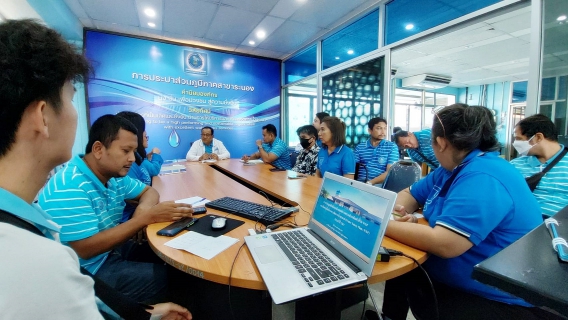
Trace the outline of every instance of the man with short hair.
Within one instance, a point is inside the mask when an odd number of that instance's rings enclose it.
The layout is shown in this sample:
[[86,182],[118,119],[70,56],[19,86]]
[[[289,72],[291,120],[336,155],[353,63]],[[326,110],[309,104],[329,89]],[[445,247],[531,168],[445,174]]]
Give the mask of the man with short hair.
[[[75,91],[73,81],[86,79],[90,71],[89,62],[56,32],[33,20],[10,20],[0,24],[0,69],[4,76],[0,78],[0,143],[0,255],[4,261],[0,265],[0,308],[4,319],[103,319],[97,308],[93,280],[80,272],[77,255],[71,248],[61,245],[58,240],[60,227],[52,221],[51,217],[32,203],[50,171],[70,158],[77,125],[77,113],[72,103]],[[191,315],[185,308],[172,304],[159,304],[147,312],[190,319]],[[131,310],[142,306],[132,304],[127,307]]]
[[385,139],[387,135],[387,123],[385,119],[377,117],[371,119],[368,123],[368,132],[370,136],[368,140],[357,145],[354,152],[356,163],[359,163],[358,181],[362,181],[373,185],[380,184],[385,180],[388,170],[399,158],[399,151],[397,146],[392,142]]
[[[77,155],[67,165],[50,179],[39,197],[39,204],[61,227],[61,241],[75,250],[79,256],[81,265],[90,272],[111,286],[137,301],[145,301],[162,298],[167,286],[166,266],[154,255],[147,242],[141,245],[128,240],[149,224],[177,220],[191,215],[193,211],[190,205],[178,204],[172,201],[159,203],[159,194],[155,189],[126,175],[135,159],[134,153],[138,144],[137,129],[131,122],[119,116],[105,115],[96,120],[91,127],[85,155]],[[131,219],[120,224],[126,200],[138,201],[138,204]]]
[[313,125],[306,125],[297,129],[296,133],[298,134],[302,148],[298,156],[295,164],[292,170],[301,173],[310,175],[314,175],[316,171],[317,167],[317,163],[318,155],[320,149],[316,143],[318,133],[316,129]]
[[541,172],[550,164],[557,159],[560,160],[549,171],[542,176],[532,191],[540,205],[544,216],[548,217],[553,215],[568,205],[568,158],[565,154],[566,147],[558,142],[558,133],[554,124],[546,115],[538,114],[528,117],[520,121],[515,128],[515,139],[513,145],[519,154],[518,158],[511,160],[511,162],[522,174],[526,179]]
[[400,149],[406,149],[408,154],[412,160],[421,164],[424,162],[433,170],[439,167],[439,163],[435,156],[432,146],[431,135],[431,129],[425,129],[417,132],[410,132],[402,130],[397,132],[394,136],[394,141]]
[[281,139],[277,137],[277,132],[276,127],[272,124],[268,124],[262,127],[262,132],[263,140],[256,140],[258,151],[250,155],[244,155],[241,159],[245,161],[257,159],[261,159],[263,162],[272,164],[275,167],[288,170],[291,169],[290,157],[287,146]]
[[222,141],[214,138],[214,128],[207,126],[201,129],[201,138],[193,142],[185,158],[189,161],[219,160],[227,159],[230,158],[230,153],[224,145]]

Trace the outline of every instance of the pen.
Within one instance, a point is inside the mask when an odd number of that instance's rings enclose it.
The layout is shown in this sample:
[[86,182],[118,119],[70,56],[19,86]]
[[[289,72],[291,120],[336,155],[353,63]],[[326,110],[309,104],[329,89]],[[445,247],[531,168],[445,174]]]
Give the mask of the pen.
[[403,215],[393,212],[392,213],[392,214],[399,217],[403,217]]
[[205,200],[206,200],[206,198],[202,198],[194,202],[190,203],[190,205],[193,205]]

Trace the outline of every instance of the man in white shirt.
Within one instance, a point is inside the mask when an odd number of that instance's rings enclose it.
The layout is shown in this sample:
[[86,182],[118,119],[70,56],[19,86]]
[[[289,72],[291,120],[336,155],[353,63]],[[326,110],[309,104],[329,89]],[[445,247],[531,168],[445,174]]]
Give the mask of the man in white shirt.
[[214,128],[207,126],[201,129],[201,139],[197,140],[193,142],[186,156],[186,160],[191,161],[217,160],[221,160],[230,158],[230,153],[221,141],[214,138]]
[[[0,69],[3,75],[0,79],[0,169],[0,207],[2,218],[0,225],[0,289],[0,319],[103,319],[97,308],[92,279],[80,272],[77,254],[70,248],[59,244],[59,226],[52,221],[51,217],[33,203],[34,198],[44,184],[49,173],[56,166],[70,159],[77,125],[77,113],[72,103],[75,92],[73,81],[87,78],[91,69],[87,60],[56,32],[32,20],[10,20],[0,24]],[[148,313],[191,319],[191,314],[184,308],[170,303],[157,305]],[[43,236],[36,234],[12,223],[10,219],[36,228]]]

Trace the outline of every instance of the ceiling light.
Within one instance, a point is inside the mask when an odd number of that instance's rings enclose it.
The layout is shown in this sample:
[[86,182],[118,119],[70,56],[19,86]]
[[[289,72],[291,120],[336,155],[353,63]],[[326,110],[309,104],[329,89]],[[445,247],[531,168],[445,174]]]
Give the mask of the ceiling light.
[[146,8],[144,11],[145,14],[150,17],[154,17],[156,14],[155,10],[151,8]]
[[248,42],[250,45],[254,45],[255,43],[255,41],[251,40]]
[[560,16],[555,20],[559,21],[563,21],[567,19],[567,16],[566,15],[562,15]]
[[148,26],[154,28],[156,26],[155,23],[151,22],[148,22]]
[[351,49],[350,49],[346,52],[350,55],[354,54],[354,51]]
[[335,59],[338,60],[341,58],[337,56],[336,55]]
[[265,31],[261,30],[257,31],[256,35],[259,39],[263,39],[266,35]]
[[405,27],[406,30],[410,30],[414,28],[414,25],[412,24],[407,24]]

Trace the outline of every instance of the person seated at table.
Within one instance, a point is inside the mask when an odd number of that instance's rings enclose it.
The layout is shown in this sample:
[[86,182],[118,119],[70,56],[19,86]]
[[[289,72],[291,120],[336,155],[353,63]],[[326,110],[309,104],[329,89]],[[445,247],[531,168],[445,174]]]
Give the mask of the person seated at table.
[[557,158],[560,160],[551,169],[542,176],[540,180],[528,184],[532,190],[533,194],[540,205],[544,216],[549,217],[568,205],[568,158],[565,154],[566,147],[558,142],[558,132],[553,122],[546,116],[541,114],[537,114],[528,117],[522,120],[516,125],[514,133],[515,137],[513,145],[519,154],[518,158],[511,160],[511,162],[521,173],[526,179],[540,173]]
[[[423,179],[398,194],[394,210],[400,216],[387,225],[386,235],[399,242],[427,252],[431,255],[423,265],[433,283],[437,304],[433,299],[432,290],[423,272],[417,268],[407,274],[387,281],[382,311],[388,320],[406,319],[409,306],[418,319],[432,319],[439,313],[439,319],[505,319],[534,319],[544,312],[521,299],[472,279],[471,274],[475,265],[490,257],[517,240],[542,223],[540,208],[520,173],[509,163],[498,156],[499,145],[496,135],[495,121],[490,111],[486,107],[457,104],[442,109],[434,116],[432,128],[432,148],[441,166]],[[428,224],[417,224],[417,218],[411,213],[423,206],[423,214]]]
[[207,126],[201,129],[201,138],[193,142],[189,150],[186,155],[186,160],[191,161],[216,160],[230,159],[230,153],[224,145],[222,141],[214,138],[214,128]]
[[318,161],[316,173],[317,177],[322,177],[328,171],[332,173],[350,178],[354,178],[355,166],[355,160],[353,152],[350,148],[346,146],[346,141],[345,136],[346,126],[343,121],[336,117],[325,117],[320,126],[318,135],[321,141],[322,145],[318,154]]
[[275,167],[288,170],[291,168],[290,156],[285,142],[277,137],[277,128],[272,124],[268,124],[262,127],[262,132],[263,140],[256,140],[258,151],[250,155],[244,155],[241,159],[245,161],[257,159],[261,159],[263,162],[271,164]]
[[[82,266],[108,284],[133,299],[139,301],[158,300],[167,289],[166,266],[152,251],[147,243],[139,244],[129,240],[149,224],[176,220],[191,216],[193,211],[190,205],[176,203],[172,201],[158,203],[159,195],[156,190],[137,180],[131,178],[127,174],[135,159],[135,152],[138,146],[137,128],[129,121],[116,115],[104,115],[95,121],[91,127],[85,155],[76,155],[67,165],[50,179],[39,197],[39,204],[61,228],[60,241],[72,248],[78,255]],[[125,200],[137,200],[138,204],[131,219],[119,224],[125,204]]]
[[[146,149],[148,146],[149,137],[147,135],[145,127],[145,121],[143,117],[137,113],[128,111],[118,112],[117,115],[126,119],[132,123],[137,128],[138,146],[135,152],[135,161],[131,166],[127,176],[140,181],[147,185],[151,185],[152,178],[160,173],[161,168],[164,161],[160,155],[160,151],[158,147],[153,148],[151,152],[146,153]],[[135,206],[129,203],[127,203],[124,209],[121,222],[128,220],[134,212]]]
[[433,170],[439,167],[439,163],[433,151],[431,144],[432,144],[431,135],[431,129],[428,128],[417,132],[410,132],[402,130],[394,134],[394,141],[400,149],[406,149],[406,151],[412,160],[421,164],[424,162]]
[[358,180],[374,185],[380,184],[385,180],[388,170],[392,164],[399,160],[399,149],[394,143],[385,139],[387,134],[387,123],[385,119],[378,117],[374,117],[368,123],[368,132],[370,136],[368,140],[357,145],[354,152],[355,156],[355,162],[360,164]]
[[[70,159],[77,126],[77,112],[72,102],[75,92],[74,82],[88,79],[91,69],[88,60],[59,34],[38,21],[28,20],[8,20],[0,24],[0,69],[5,76],[0,77],[0,124],[0,241],[0,288],[0,307],[3,319],[103,319],[97,308],[96,295],[105,302],[109,303],[102,291],[113,294],[115,290],[105,291],[101,286],[93,287],[93,279],[81,273],[77,254],[70,248],[59,244],[59,227],[46,212],[32,202],[45,183],[46,177],[52,169]],[[122,295],[118,294],[112,298],[130,311],[138,314],[138,309],[149,318],[151,313],[164,315],[164,319],[176,315],[189,320],[192,316],[186,309],[170,303],[155,305],[151,310],[133,302],[126,305]]]
[[318,155],[320,148],[316,145],[317,136],[317,132],[316,128],[312,125],[306,125],[297,129],[296,132],[298,135],[301,144],[303,148],[298,156],[295,164],[292,170],[301,173],[310,175],[314,175],[316,171]]
[[[330,116],[327,112],[317,112],[313,120],[312,124],[318,131],[321,124],[321,122],[325,117]],[[295,148],[295,152],[300,153],[304,148],[300,145],[302,144],[298,143]],[[321,142],[317,136],[316,137],[316,145],[321,148]]]

